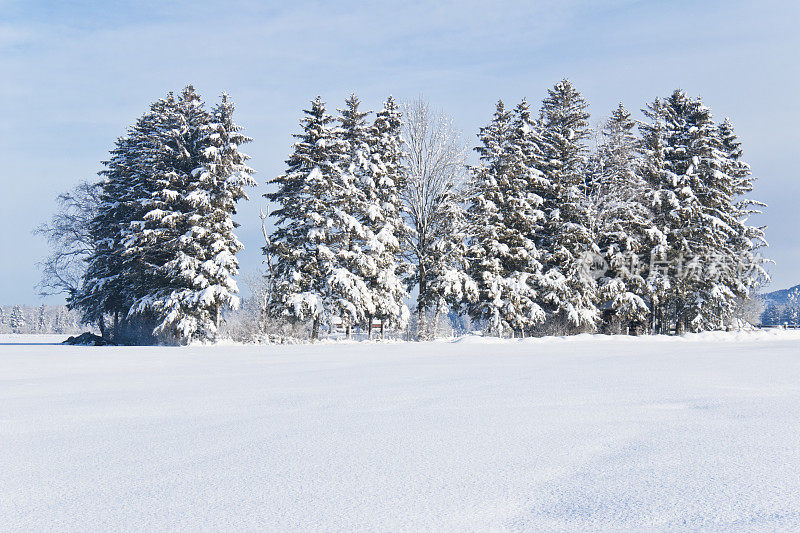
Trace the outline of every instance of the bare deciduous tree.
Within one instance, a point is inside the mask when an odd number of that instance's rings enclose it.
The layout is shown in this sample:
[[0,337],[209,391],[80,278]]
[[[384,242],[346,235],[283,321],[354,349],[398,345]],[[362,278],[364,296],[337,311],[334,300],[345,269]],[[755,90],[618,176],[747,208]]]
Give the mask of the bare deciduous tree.
[[71,190],[59,195],[57,199],[58,209],[51,219],[34,230],[34,234],[44,236],[51,248],[50,254],[38,264],[43,274],[38,286],[42,296],[64,293],[70,296],[77,291],[86,266],[85,260],[93,250],[91,238],[89,234],[89,225],[96,213],[100,200],[97,184],[84,181]]
[[407,224],[405,247],[408,261],[416,268],[410,281],[419,287],[417,306],[418,337],[429,338],[426,313],[432,306],[438,312],[442,295],[437,279],[441,277],[450,259],[449,249],[459,230],[458,226],[463,216],[463,199],[468,151],[448,116],[441,112],[434,112],[423,98],[419,98],[405,104],[402,134],[404,146],[405,163],[408,168],[408,175],[401,194],[404,213]]

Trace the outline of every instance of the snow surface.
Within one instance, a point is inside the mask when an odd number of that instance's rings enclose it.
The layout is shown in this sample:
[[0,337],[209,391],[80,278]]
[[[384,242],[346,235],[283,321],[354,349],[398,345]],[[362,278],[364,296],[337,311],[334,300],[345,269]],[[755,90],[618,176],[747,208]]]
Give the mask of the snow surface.
[[800,335],[790,331],[686,336],[680,339],[588,336],[508,342],[468,337],[457,342],[153,348],[42,346],[35,337],[0,337],[0,530],[502,530],[700,529],[749,531],[799,528],[800,510]]

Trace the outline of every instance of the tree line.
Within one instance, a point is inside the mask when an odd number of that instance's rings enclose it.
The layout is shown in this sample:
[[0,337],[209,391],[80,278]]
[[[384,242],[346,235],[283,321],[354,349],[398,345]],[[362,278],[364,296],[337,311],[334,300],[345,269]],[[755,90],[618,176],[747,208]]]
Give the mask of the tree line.
[[18,305],[7,307],[0,306],[0,333],[7,333],[24,334],[28,333],[41,334],[59,334],[76,333],[80,331],[80,316],[77,312],[68,310],[65,305],[56,305],[46,306],[42,304],[37,307],[31,306],[22,306]]
[[306,110],[286,173],[269,182],[278,187],[266,197],[277,205],[275,230],[265,248],[271,275],[266,307],[272,315],[312,323],[311,336],[317,339],[321,323],[341,320],[348,327],[378,318],[402,328],[408,319],[403,303],[410,288],[417,289],[416,325],[419,338],[430,338],[438,316],[449,313],[467,314],[476,326],[501,337],[589,332],[677,333],[735,327],[754,288],[768,279],[758,248],[765,246],[764,229],[748,223],[762,205],[747,198],[754,181],[730,122],[715,123],[707,106],[678,90],[645,106],[646,122],[636,122],[622,105],[613,111],[591,150],[588,104],[567,79],[551,88],[536,114],[524,100],[510,110],[500,100],[491,121],[478,133],[479,164],[468,168],[466,180],[459,179],[465,158],[453,138],[420,101],[407,106],[404,120],[391,97],[370,124],[353,95],[336,119],[327,113],[320,97]]
[[[316,339],[336,325],[349,334],[356,326],[371,332],[373,323],[399,331],[413,326],[417,339],[431,339],[442,316],[458,316],[494,336],[524,336],[602,331],[610,333],[664,333],[723,329],[740,326],[751,294],[768,279],[759,250],[766,245],[764,230],[749,221],[764,205],[747,198],[755,182],[730,121],[716,122],[703,102],[679,90],[646,104],[644,121],[635,121],[621,103],[598,132],[589,127],[588,103],[567,79],[551,88],[536,111],[524,99],[511,109],[500,100],[490,121],[478,132],[477,164],[468,166],[468,152],[446,115],[433,112],[423,99],[400,105],[390,96],[376,114],[362,110],[360,100],[352,94],[334,116],[320,96],[305,110],[284,173],[268,180],[270,213],[262,218],[266,270],[255,317],[262,329],[291,327]],[[208,112],[191,86],[156,102],[117,143],[101,173],[102,181],[61,197],[61,211],[41,231],[55,244],[54,253],[45,263],[45,281],[68,294],[68,304],[107,335],[125,342],[184,342],[217,337],[224,310],[237,307],[236,254],[241,248],[232,217],[246,187],[255,185],[240,146],[250,141],[232,121],[233,105],[226,96]],[[72,232],[59,231],[59,224],[80,227]],[[406,304],[415,298],[413,314]]]

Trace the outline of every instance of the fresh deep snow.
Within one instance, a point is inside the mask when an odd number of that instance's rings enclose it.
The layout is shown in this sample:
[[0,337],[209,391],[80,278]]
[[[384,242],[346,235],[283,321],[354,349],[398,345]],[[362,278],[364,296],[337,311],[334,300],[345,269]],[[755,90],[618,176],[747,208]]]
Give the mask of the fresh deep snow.
[[0,530],[488,530],[710,529],[747,531],[797,528],[800,520],[800,335],[789,332],[699,335],[679,339],[584,336],[575,338],[501,342],[481,339],[428,343],[122,348],[93,348],[24,344],[37,338],[0,337]]

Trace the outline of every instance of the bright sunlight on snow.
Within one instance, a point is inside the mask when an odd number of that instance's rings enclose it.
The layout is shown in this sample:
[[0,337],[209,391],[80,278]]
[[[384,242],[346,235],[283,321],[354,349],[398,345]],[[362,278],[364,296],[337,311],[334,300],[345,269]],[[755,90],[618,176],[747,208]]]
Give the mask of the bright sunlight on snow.
[[800,335],[788,331],[743,334],[704,334],[680,338],[587,336],[509,341],[467,338],[457,342],[328,344],[283,346],[147,347],[97,348],[37,345],[39,337],[0,337],[0,510],[3,530],[376,530],[707,529],[720,530],[786,529],[800,524]]

